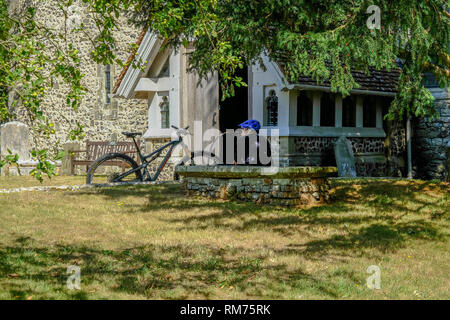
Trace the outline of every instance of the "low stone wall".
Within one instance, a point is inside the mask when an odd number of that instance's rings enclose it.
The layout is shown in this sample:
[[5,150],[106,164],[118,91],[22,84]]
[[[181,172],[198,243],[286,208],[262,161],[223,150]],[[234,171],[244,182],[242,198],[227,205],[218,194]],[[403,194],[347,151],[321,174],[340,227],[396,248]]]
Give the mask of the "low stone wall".
[[329,178],[337,174],[337,169],[333,167],[292,167],[274,168],[251,166],[178,166],[175,171],[183,178],[184,185],[188,195],[225,199],[236,199],[255,202],[260,205],[264,203],[285,206],[308,205],[329,201]]

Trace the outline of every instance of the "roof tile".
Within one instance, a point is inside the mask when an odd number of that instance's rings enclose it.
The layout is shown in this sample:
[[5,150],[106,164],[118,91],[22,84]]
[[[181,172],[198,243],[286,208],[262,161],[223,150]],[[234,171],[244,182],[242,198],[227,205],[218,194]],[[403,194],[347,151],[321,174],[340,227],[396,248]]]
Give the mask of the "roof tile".
[[[356,82],[360,85],[359,90],[375,91],[388,92],[393,93],[397,92],[398,80],[400,73],[400,69],[393,69],[389,71],[385,70],[378,70],[373,67],[369,67],[369,75],[367,75],[363,72],[359,70],[351,71],[353,77]],[[327,79],[323,81],[323,83],[319,84],[310,76],[299,76],[294,81],[290,81],[291,84],[309,85],[329,87],[331,86],[330,81]],[[282,72],[284,73],[284,63],[278,61],[278,64]],[[331,69],[331,75],[333,72]]]

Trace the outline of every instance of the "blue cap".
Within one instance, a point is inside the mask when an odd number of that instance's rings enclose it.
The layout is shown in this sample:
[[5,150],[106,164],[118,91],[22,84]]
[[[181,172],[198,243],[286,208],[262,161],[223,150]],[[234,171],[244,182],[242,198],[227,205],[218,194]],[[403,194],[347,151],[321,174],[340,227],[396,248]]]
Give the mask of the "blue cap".
[[241,128],[247,128],[252,129],[258,132],[261,127],[259,121],[251,119],[248,120],[238,125]]

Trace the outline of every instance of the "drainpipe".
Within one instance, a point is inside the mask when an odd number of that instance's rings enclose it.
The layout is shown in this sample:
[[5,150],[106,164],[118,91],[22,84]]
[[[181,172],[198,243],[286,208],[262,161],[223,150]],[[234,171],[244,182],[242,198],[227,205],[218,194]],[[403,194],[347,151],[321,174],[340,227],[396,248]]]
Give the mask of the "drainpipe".
[[407,152],[407,176],[408,180],[413,178],[412,173],[412,150],[411,152],[412,147],[411,136],[412,136],[411,131],[411,116],[408,116],[406,124],[406,132]]

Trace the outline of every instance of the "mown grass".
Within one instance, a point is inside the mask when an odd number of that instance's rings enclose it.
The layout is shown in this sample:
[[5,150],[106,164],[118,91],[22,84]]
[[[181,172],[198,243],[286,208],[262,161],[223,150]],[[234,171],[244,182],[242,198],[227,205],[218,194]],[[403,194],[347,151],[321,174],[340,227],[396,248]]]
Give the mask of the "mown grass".
[[[350,181],[336,181],[333,189],[334,203],[318,207],[290,209],[237,202],[211,201],[185,196],[178,185],[138,186],[68,192],[29,192],[0,195],[0,299],[184,299],[189,298],[232,299],[450,299],[449,234],[449,215],[450,209],[449,184],[418,181],[375,180],[354,180]],[[381,268],[381,290],[371,290],[366,287],[367,267],[375,264]],[[68,290],[66,268],[71,265],[81,266],[81,290]]]

